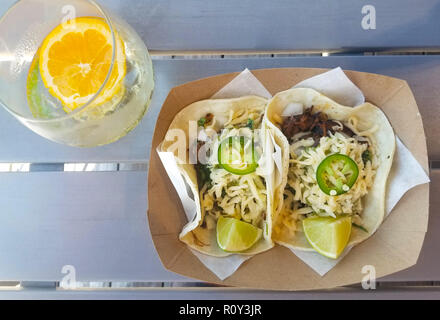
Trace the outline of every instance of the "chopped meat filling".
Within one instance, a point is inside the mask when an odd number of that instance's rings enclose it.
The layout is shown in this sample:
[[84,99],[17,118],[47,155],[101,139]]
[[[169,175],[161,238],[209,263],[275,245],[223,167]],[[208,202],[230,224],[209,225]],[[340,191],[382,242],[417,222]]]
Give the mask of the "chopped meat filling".
[[284,120],[281,130],[291,143],[292,137],[301,132],[311,132],[307,135],[302,137],[302,139],[313,138],[315,148],[319,143],[320,138],[328,135],[329,131],[333,134],[336,132],[341,132],[350,137],[355,136],[355,133],[349,128],[341,123],[331,120],[329,120],[326,114],[321,112],[313,113],[313,106],[299,115],[293,115]]

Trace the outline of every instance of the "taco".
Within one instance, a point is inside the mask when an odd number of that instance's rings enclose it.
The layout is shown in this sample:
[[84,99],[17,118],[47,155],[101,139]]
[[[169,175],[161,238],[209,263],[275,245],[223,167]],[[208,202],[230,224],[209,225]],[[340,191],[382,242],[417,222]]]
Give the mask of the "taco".
[[265,120],[269,129],[276,138],[282,149],[282,167],[281,174],[283,192],[278,194],[278,208],[274,210],[273,237],[274,241],[290,248],[308,251],[319,250],[304,231],[305,222],[316,218],[324,223],[343,218],[350,226],[344,245],[330,258],[337,258],[345,247],[357,244],[371,236],[383,221],[385,213],[385,196],[388,175],[392,164],[395,148],[395,136],[392,128],[384,113],[374,105],[366,103],[356,107],[349,107],[341,105],[312,89],[296,88],[278,93],[269,101]]
[[274,246],[271,239],[272,191],[272,174],[267,174],[271,161],[264,161],[269,153],[265,152],[270,140],[262,129],[264,112],[268,100],[254,95],[231,99],[215,99],[199,101],[186,107],[176,115],[168,130],[167,135],[174,136],[173,130],[177,129],[187,133],[196,127],[196,138],[192,139],[186,134],[185,162],[179,159],[177,150],[173,150],[174,139],[163,141],[160,150],[173,152],[180,171],[190,189],[197,208],[195,218],[184,226],[178,238],[197,251],[213,256],[222,257],[235,253],[250,255],[265,251]]

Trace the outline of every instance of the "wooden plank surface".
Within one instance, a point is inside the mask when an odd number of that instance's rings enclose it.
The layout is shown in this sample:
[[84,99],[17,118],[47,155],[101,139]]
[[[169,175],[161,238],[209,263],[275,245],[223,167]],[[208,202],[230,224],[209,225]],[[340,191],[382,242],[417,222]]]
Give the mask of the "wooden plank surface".
[[71,265],[75,267],[77,281],[104,281],[108,280],[155,281],[181,279],[163,269],[152,243],[146,219],[146,172],[135,172],[120,171],[116,172],[59,172],[3,173],[0,180],[0,201],[2,209],[0,215],[0,280],[43,281],[59,281],[66,275],[61,272],[64,265]]
[[[119,15],[137,30],[151,50],[191,51],[210,50],[220,51],[241,50],[264,50],[268,51],[281,50],[356,50],[410,47],[433,48],[440,47],[440,39],[434,30],[440,30],[440,3],[435,0],[426,0],[419,2],[408,0],[392,0],[388,1],[372,0],[365,2],[361,1],[343,0],[330,3],[326,0],[300,1],[284,0],[280,1],[248,0],[238,2],[233,0],[203,0],[99,0],[98,2]],[[374,6],[376,14],[376,29],[365,30],[362,26],[362,21],[367,12],[361,13],[365,5]],[[0,4],[1,15],[16,0],[2,0]]]
[[428,149],[431,160],[440,160],[440,128],[438,124],[440,120],[440,91],[437,86],[440,81],[440,56],[339,56],[317,57],[259,58],[203,59],[185,60],[176,59],[170,60],[154,60],[156,86],[150,110],[137,127],[125,137],[110,145],[95,148],[83,149],[69,147],[60,145],[42,138],[38,136],[23,126],[4,110],[0,108],[0,149],[4,151],[0,155],[0,162],[110,162],[146,162],[149,156],[149,147],[157,116],[164,100],[172,87],[193,80],[218,74],[239,71],[245,68],[253,69],[291,67],[306,67],[329,68],[340,66],[345,69],[377,73],[400,78],[407,80],[413,91],[423,117],[428,143]]
[[230,288],[209,288],[191,289],[185,288],[177,289],[173,288],[169,289],[162,288],[118,290],[119,289],[71,290],[31,289],[4,291],[0,291],[0,299],[22,299],[77,300],[81,299],[92,300],[125,300],[213,300],[306,300],[330,299],[347,300],[354,300],[361,299],[365,300],[424,299],[422,300],[440,299],[440,290],[438,287],[410,288],[401,287],[391,288],[379,288],[372,290],[364,290],[357,288],[340,288],[333,290],[319,291],[297,292],[261,291],[254,291]]
[[[440,39],[434,30],[440,30],[440,3],[434,0],[426,0],[419,2],[408,0],[396,0],[388,1],[372,0],[368,2],[345,0],[330,3],[326,0],[304,1],[285,0],[281,1],[248,0],[239,2],[232,0],[185,1],[177,0],[160,1],[124,0],[100,0],[100,2],[119,14],[137,30],[151,50],[269,50],[363,50],[367,48],[440,47]],[[374,6],[376,13],[376,29],[364,30],[361,24],[363,17],[362,9],[366,4]]]
[[[151,239],[146,218],[146,172],[137,172],[121,171],[117,172],[50,172],[10,173],[2,174],[0,181],[0,202],[2,206],[0,217],[0,279],[4,281],[61,281],[63,265],[72,265],[76,268],[76,281],[141,281],[150,282],[193,281],[165,270],[159,260]],[[437,231],[440,227],[440,199],[436,196],[440,191],[440,170],[434,170],[431,174],[431,205],[429,229],[418,264],[410,269],[398,273],[381,280],[392,281],[440,281],[440,259],[438,254],[438,246],[440,235]]]

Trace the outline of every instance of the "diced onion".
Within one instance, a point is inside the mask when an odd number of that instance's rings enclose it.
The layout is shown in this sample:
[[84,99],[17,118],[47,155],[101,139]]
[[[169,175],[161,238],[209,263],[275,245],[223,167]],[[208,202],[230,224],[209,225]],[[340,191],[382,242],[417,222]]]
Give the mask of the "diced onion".
[[289,117],[289,116],[302,114],[304,110],[303,106],[304,105],[300,103],[296,103],[292,102],[293,103],[289,103],[285,108],[282,113],[282,117]]

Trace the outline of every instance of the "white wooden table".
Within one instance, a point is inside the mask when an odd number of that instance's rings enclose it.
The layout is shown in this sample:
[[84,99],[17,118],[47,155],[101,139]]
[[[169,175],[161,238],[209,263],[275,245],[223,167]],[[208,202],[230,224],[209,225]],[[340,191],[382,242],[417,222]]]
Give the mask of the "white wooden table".
[[[151,140],[157,115],[168,92],[173,86],[207,76],[249,69],[281,67],[332,67],[378,73],[407,80],[413,90],[423,118],[431,163],[431,196],[429,228],[418,265],[382,279],[374,298],[440,297],[440,258],[439,254],[440,232],[440,199],[436,196],[440,190],[440,128],[440,54],[440,3],[428,0],[419,5],[409,1],[368,1],[376,10],[376,30],[364,30],[361,25],[363,4],[347,0],[332,4],[322,0],[311,3],[296,1],[225,1],[184,1],[100,0],[103,4],[120,15],[138,31],[153,54],[156,87],[149,112],[133,131],[117,142],[106,146],[89,149],[78,149],[60,145],[41,138],[20,124],[4,110],[0,109],[0,163],[29,164],[29,172],[0,172],[0,280],[22,282],[19,288],[0,287],[0,298],[116,298],[250,299],[255,298],[271,299],[332,298],[372,298],[372,294],[357,288],[339,288],[334,290],[304,293],[266,292],[214,287],[200,287],[193,281],[165,270],[159,260],[151,240],[146,215],[148,203],[146,181]],[[67,291],[56,290],[56,283],[63,278],[62,268],[66,265],[74,265],[77,281],[97,283],[104,289]],[[64,164],[98,163],[97,171],[65,171],[73,166]],[[13,0],[1,0],[0,14],[4,13]],[[142,289],[113,288],[122,282]],[[384,50],[411,53],[398,55],[383,55]],[[179,283],[187,285],[184,289],[174,290]],[[320,52],[336,52],[327,56],[322,56]]]

